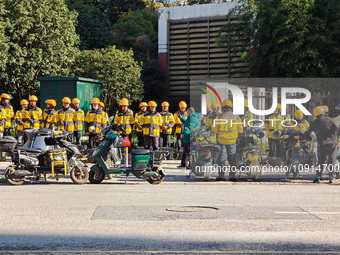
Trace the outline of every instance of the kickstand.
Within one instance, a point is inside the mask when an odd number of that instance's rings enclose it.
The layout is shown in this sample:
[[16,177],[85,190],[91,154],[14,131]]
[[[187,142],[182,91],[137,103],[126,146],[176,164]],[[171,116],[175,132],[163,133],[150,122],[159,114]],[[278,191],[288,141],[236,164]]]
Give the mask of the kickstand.
[[129,175],[129,173],[126,174],[125,184],[127,184],[127,180]]

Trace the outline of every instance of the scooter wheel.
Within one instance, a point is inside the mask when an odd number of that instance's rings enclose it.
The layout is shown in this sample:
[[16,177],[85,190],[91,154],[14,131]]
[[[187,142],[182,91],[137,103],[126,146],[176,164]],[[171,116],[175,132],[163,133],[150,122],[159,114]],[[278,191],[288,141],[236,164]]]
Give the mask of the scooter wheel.
[[105,172],[100,168],[98,172],[96,173],[91,170],[89,173],[89,179],[90,183],[94,184],[98,184],[102,182],[104,180],[105,176]]
[[24,182],[24,178],[26,177],[20,176],[16,176],[11,173],[11,171],[15,168],[12,164],[5,169],[4,174],[7,181],[9,183],[12,185],[22,185]]
[[78,167],[74,167],[70,172],[70,177],[72,181],[76,184],[85,184],[89,177],[89,174],[87,168],[84,166],[80,166]]

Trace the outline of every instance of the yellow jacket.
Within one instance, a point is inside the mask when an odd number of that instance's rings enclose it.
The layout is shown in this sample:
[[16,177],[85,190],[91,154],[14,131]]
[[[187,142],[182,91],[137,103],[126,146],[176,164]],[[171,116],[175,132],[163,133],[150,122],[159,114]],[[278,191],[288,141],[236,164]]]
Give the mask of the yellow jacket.
[[0,132],[4,131],[4,128],[10,128],[12,123],[11,123],[14,118],[14,113],[13,108],[11,105],[7,104],[8,105],[2,105],[1,103],[0,108],[0,116],[1,114],[0,121]]
[[[42,120],[43,116],[42,111],[39,107],[36,106],[32,108],[29,106],[23,110],[24,114],[23,115],[24,129],[32,129],[30,128],[38,129],[40,128],[40,124]],[[32,120],[32,122],[28,121],[31,120]],[[33,125],[32,123],[33,121]]]
[[232,110],[228,110],[219,115],[217,119],[219,119],[222,121],[216,121],[215,123],[215,127],[212,127],[212,129],[217,135],[217,140],[220,144],[225,145],[227,145],[235,143],[240,134],[243,132],[242,120],[241,119],[238,115],[233,115]]
[[178,134],[182,134],[183,123],[179,120],[182,119],[178,116],[181,115],[183,115],[181,116],[187,118],[188,116],[187,117],[187,113],[186,111],[182,112],[178,111],[174,114],[175,128],[175,133]]
[[85,119],[84,111],[81,109],[77,108],[77,110],[76,108],[73,115],[74,127],[75,125],[74,130],[75,131],[82,131],[83,129],[83,123]]
[[146,111],[141,117],[140,115],[139,122],[140,124],[143,128],[143,135],[147,135],[151,137],[158,137],[160,134],[160,128],[162,124],[162,119],[160,113],[156,112],[150,113],[152,112]]
[[[105,116],[107,115],[104,111],[100,110],[96,111],[95,110],[91,110],[87,112],[85,119],[85,130],[86,132],[90,132],[92,134],[99,134],[103,129],[107,127],[108,118]],[[92,126],[96,128],[93,131],[90,127]]]
[[[300,121],[297,121],[297,125],[293,128],[294,130],[299,131],[303,133],[307,131],[309,127],[309,124],[307,120],[304,119]],[[299,136],[294,136],[295,139],[299,139]]]
[[23,111],[25,110],[21,109],[23,110],[18,110],[15,115],[15,121],[17,124],[17,131],[22,131],[24,127],[23,116],[24,112]]
[[43,113],[43,120],[41,124],[41,127],[44,128],[48,128],[52,129],[55,126],[56,122],[56,110],[54,109],[45,109]]
[[[114,124],[118,124],[122,125],[125,129],[125,133],[129,135],[132,131],[132,126],[135,122],[134,115],[133,117],[133,112],[131,109],[127,109],[127,111],[125,112],[123,112],[120,110],[117,111],[114,120]],[[121,134],[121,131],[120,132]]]
[[[135,124],[140,122],[139,119],[143,114],[145,112],[140,111],[135,114],[135,118],[134,121],[135,119]],[[137,127],[137,124],[136,127],[136,131],[139,132],[143,132],[143,130]]]
[[285,129],[283,125],[282,127],[282,121],[286,120],[280,115],[278,113],[277,115],[273,114],[268,117],[268,121],[265,122],[265,128],[268,133],[268,138],[274,139],[278,139],[280,138],[275,138],[273,137],[273,133],[276,131],[282,131]]
[[161,130],[161,133],[166,134],[171,134],[172,132],[172,128],[173,128],[175,124],[174,122],[174,118],[173,114],[167,111],[166,113],[162,112],[160,113],[161,117],[162,126],[166,126],[169,128],[166,130]]

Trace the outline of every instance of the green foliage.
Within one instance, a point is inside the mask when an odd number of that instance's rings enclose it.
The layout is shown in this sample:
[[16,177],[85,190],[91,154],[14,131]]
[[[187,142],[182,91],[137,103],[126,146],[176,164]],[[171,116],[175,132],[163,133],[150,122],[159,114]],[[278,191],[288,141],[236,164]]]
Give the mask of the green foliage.
[[143,65],[142,75],[141,78],[144,83],[144,100],[148,101],[151,100],[155,100],[155,99],[160,97],[161,93],[164,92],[165,88],[164,80],[165,78],[165,74],[164,70],[159,67],[157,59],[152,59],[148,61]]
[[75,10],[79,13],[78,18],[78,23],[76,29],[77,34],[79,34],[80,38],[80,44],[79,46],[81,50],[99,48],[104,48],[113,44],[113,39],[111,31],[112,26],[107,14],[100,11],[99,6],[100,8],[99,2],[94,0],[82,1],[84,0],[70,0],[66,2],[70,10]]
[[2,69],[0,73],[0,77],[1,85],[7,88],[2,90],[10,93],[19,98],[38,92],[38,86],[35,79],[39,76],[68,75],[69,67],[72,63],[77,50],[76,45],[78,41],[78,37],[75,31],[76,20],[77,16],[76,12],[69,11],[63,0],[27,0],[23,1],[15,0],[0,0],[1,12],[1,17],[0,21],[5,25],[2,27],[5,38],[0,34],[0,41],[4,41],[8,57],[5,66],[2,63]]
[[133,11],[143,9],[147,6],[144,0],[113,0],[103,0],[101,1],[100,2],[100,8],[103,13],[107,13],[112,24],[115,24],[118,20],[120,18],[125,14],[127,14],[130,10]]
[[[216,42],[219,46],[231,51],[240,50],[243,52],[243,58],[249,65],[250,75],[254,77],[322,77],[332,75],[339,75],[339,57],[334,57],[339,55],[339,12],[340,10],[338,1],[332,0],[281,0],[277,1],[267,0],[239,0],[240,5],[232,10],[228,16],[237,16],[241,22],[237,23],[229,23],[222,28],[220,36]],[[331,64],[329,59],[335,60],[335,63]],[[248,49],[251,44],[251,50]]]
[[142,99],[143,88],[143,84],[140,77],[142,68],[139,63],[134,60],[132,50],[127,51],[118,49],[114,46],[111,46],[104,49],[86,50],[81,52],[77,57],[75,62],[73,75],[102,80],[107,81],[104,85],[104,103],[110,108],[119,102],[122,98],[126,97],[132,102],[137,102]]
[[153,12],[147,9],[142,9],[144,10],[131,11],[126,15],[122,17],[114,24],[113,28],[115,35],[114,41],[118,48],[128,49],[133,48],[136,57],[140,60],[150,60],[150,52],[157,52],[157,38],[158,16],[157,12]]

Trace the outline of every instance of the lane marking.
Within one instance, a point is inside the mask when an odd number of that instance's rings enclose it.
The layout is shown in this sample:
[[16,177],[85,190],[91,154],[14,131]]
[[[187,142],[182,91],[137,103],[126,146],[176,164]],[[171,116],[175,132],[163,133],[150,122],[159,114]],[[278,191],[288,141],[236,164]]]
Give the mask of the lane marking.
[[275,212],[273,213],[280,214],[325,214],[336,215],[340,215],[340,212],[287,212],[281,211],[283,212],[277,211],[279,212]]

